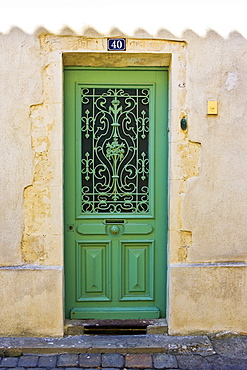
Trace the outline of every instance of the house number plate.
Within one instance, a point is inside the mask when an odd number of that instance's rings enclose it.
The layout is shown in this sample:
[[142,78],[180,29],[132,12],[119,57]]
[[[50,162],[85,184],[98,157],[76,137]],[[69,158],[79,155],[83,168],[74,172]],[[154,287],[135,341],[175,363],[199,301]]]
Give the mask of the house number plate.
[[116,38],[112,39],[110,38],[106,41],[108,41],[108,50],[111,51],[125,51],[126,49],[126,39],[124,38]]

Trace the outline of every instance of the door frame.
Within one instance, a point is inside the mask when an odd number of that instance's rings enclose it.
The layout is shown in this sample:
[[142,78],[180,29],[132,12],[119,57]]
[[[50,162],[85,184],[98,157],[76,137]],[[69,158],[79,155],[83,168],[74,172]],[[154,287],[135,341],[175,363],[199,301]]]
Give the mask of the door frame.
[[169,202],[168,225],[168,272],[167,317],[170,332],[174,333],[182,325],[179,321],[181,306],[181,295],[176,293],[176,277],[181,265],[178,258],[180,246],[185,249],[180,230],[189,230],[182,212],[187,179],[184,175],[187,168],[184,159],[182,149],[188,147],[189,140],[194,138],[194,130],[189,135],[188,130],[182,131],[180,127],[180,120],[188,115],[190,107],[187,97],[187,81],[188,53],[189,45],[185,40],[173,37],[162,29],[156,38],[139,36],[131,36],[126,38],[126,52],[107,52],[107,37],[110,35],[100,36],[93,29],[81,35],[76,35],[67,30],[65,34],[52,34],[43,30],[38,30],[36,37],[39,49],[42,56],[40,60],[40,70],[42,74],[30,107],[30,122],[34,139],[32,143],[33,153],[41,154],[41,140],[36,140],[37,134],[42,138],[42,143],[46,142],[46,149],[43,156],[39,155],[34,157],[37,170],[41,167],[45,169],[34,190],[39,192],[45,200],[45,206],[48,212],[40,212],[37,218],[34,240],[38,240],[45,252],[41,259],[44,269],[49,271],[49,290],[52,296],[52,304],[48,305],[44,303],[38,307],[38,314],[46,324],[48,316],[52,318],[52,326],[43,330],[62,337],[64,331],[64,250],[63,245],[64,233],[63,208],[63,66],[119,67],[136,66],[169,66],[169,157],[168,196]]
[[[53,289],[53,297],[57,304],[50,308],[52,312],[56,311],[54,322],[57,335],[63,335],[65,319],[64,312],[64,257],[64,248],[63,244],[64,236],[63,207],[63,132],[64,115],[63,110],[63,66],[123,67],[130,66],[169,66],[169,109],[168,122],[169,128],[168,139],[169,143],[168,168],[168,200],[169,204],[168,221],[167,260],[168,264],[167,311],[167,320],[172,332],[176,326],[176,318],[180,311],[180,302],[177,302],[173,287],[175,269],[177,262],[177,256],[181,242],[180,237],[180,231],[183,227],[182,216],[182,208],[184,189],[183,162],[182,153],[179,149],[183,145],[188,145],[188,131],[181,131],[179,123],[182,118],[188,115],[187,91],[186,82],[188,58],[188,43],[182,39],[166,39],[161,36],[157,38],[130,37],[126,39],[126,52],[107,52],[107,37],[97,36],[93,33],[87,36],[69,35],[55,35],[47,33],[39,35],[41,49],[45,55],[45,67],[43,75],[43,94],[44,98],[43,102],[38,101],[35,107],[40,109],[47,123],[50,145],[47,154],[51,165],[45,186],[52,194],[51,212],[49,219],[49,225],[53,225],[54,232],[46,229],[42,231],[42,238],[47,236],[49,245],[49,263],[54,270],[56,275],[54,276],[61,289]],[[39,141],[34,141],[34,151],[40,152]],[[48,223],[46,217],[42,224]]]

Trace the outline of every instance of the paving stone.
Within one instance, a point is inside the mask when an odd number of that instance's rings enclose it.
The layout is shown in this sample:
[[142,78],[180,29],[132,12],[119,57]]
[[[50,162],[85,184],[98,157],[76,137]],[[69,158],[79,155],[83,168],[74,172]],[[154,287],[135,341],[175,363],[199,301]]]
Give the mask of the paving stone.
[[7,369],[8,370],[25,370],[28,368],[18,367],[15,367],[11,368],[1,368],[1,370]]
[[247,336],[239,336],[231,338],[217,340],[213,340],[213,345],[218,355],[227,356],[225,357],[233,358],[246,359],[247,361]]
[[39,360],[38,361],[38,367],[53,368],[56,366],[57,360],[57,356],[51,356],[43,355],[45,356],[40,356]]
[[245,359],[234,359],[217,355],[216,355],[209,358],[207,358],[207,360],[211,365],[213,369],[214,370],[247,370],[247,360]]
[[[119,370],[119,368],[117,368],[115,367],[116,368],[110,367],[112,368],[108,367],[104,367],[106,368],[102,367],[101,370]],[[88,368],[87,370],[89,370]]]
[[[137,370],[137,368],[124,368],[126,367],[122,368],[124,370]],[[139,368],[142,370],[155,370],[157,369],[151,368]],[[106,368],[105,370],[107,370]],[[119,370],[118,368],[117,370]]]
[[172,368],[172,367],[175,368],[177,367],[177,361],[175,356],[173,355],[166,354],[160,353],[161,354],[154,355],[153,358],[154,367],[155,369]]
[[127,354],[125,358],[125,367],[130,368],[152,368],[152,356],[149,354]]
[[102,367],[110,368],[112,367],[116,368],[120,368],[124,366],[124,356],[120,354],[110,353],[106,354],[103,354],[102,357]]
[[7,358],[2,358],[1,364],[0,367],[3,368],[3,367],[8,368],[12,368],[17,367],[18,361],[20,359],[16,358],[6,357]]
[[205,358],[199,355],[177,355],[176,357],[177,359],[179,368],[180,368],[184,370],[199,370],[197,369],[204,370],[215,370],[207,361]]
[[62,354],[58,356],[57,365],[57,367],[77,367],[79,362],[79,356],[76,354]]
[[32,368],[37,366],[38,362],[39,356],[35,355],[24,355],[19,358],[19,362],[18,363],[19,367]]
[[101,354],[97,354],[97,353],[92,354],[82,353],[84,354],[80,354],[79,359],[79,363],[80,367],[90,368],[95,367],[100,367],[101,365]]

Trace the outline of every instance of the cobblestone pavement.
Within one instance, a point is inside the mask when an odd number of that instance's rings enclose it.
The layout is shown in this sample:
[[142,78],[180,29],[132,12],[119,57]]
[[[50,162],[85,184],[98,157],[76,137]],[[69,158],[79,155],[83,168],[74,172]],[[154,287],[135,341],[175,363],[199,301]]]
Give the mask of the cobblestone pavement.
[[[153,346],[141,349],[140,344],[145,336],[137,338],[137,336],[129,339],[128,347],[124,348],[120,339],[111,338],[112,344],[115,339],[117,345],[123,348],[117,351],[115,347],[110,353],[102,350],[104,340],[109,345],[110,338],[95,337],[91,337],[89,341],[98,343],[99,352],[97,352],[97,347],[92,348],[88,348],[88,352],[84,352],[85,348],[81,348],[77,353],[74,345],[71,346],[72,353],[68,353],[70,347],[66,347],[65,353],[45,353],[44,348],[38,348],[37,344],[33,346],[26,347],[26,350],[35,351],[38,353],[23,353],[23,348],[18,347],[18,342],[14,342],[9,346],[6,347],[6,342],[0,358],[0,370],[4,369],[9,370],[13,369],[20,370],[31,370],[35,368],[46,370],[66,369],[70,370],[81,369],[89,370],[96,369],[108,370],[133,369],[156,369],[207,370],[247,370],[247,337],[235,337],[222,339],[202,337],[204,341],[200,340],[196,343],[195,337],[177,337],[177,339],[171,336],[172,345],[165,347],[164,342],[160,348],[160,352],[157,352],[158,348]],[[159,340],[159,337],[153,339],[147,338],[147,344],[152,341]],[[136,343],[136,346],[131,347],[130,343]],[[47,339],[48,343],[54,344]],[[73,343],[73,337],[70,342]],[[169,341],[169,337],[165,340]]]
[[161,353],[155,354],[121,354],[113,353],[99,354],[95,353],[91,354],[76,354],[54,354],[50,355],[44,354],[39,355],[27,354],[17,357],[2,357],[0,363],[0,368],[8,370],[14,369],[19,370],[29,370],[35,368],[52,370],[59,369],[66,369],[70,370],[79,369],[84,369],[88,370],[93,369],[111,370],[130,369],[173,369],[222,370],[247,370],[247,360],[216,355],[209,356],[193,355],[173,355]]

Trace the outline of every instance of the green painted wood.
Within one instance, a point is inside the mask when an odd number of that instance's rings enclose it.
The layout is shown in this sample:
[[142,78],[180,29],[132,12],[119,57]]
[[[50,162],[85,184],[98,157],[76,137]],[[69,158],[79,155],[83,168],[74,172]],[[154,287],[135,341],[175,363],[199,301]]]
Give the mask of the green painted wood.
[[105,235],[106,231],[106,226],[103,224],[88,224],[84,223],[86,224],[79,224],[77,227],[77,231],[79,234],[86,235]]
[[92,317],[96,319],[110,319],[108,318],[115,319],[151,319],[160,317],[160,310],[156,307],[145,308],[125,308],[124,309],[118,308],[109,308],[105,309],[101,308],[92,308],[88,309],[82,308],[74,308],[71,312],[71,319],[91,319]]
[[124,234],[130,235],[133,234],[139,235],[142,234],[150,234],[153,230],[153,226],[150,224],[146,224],[142,223],[144,224],[126,224],[124,228]]
[[[95,69],[71,68],[67,67],[64,73],[64,143],[65,147],[64,166],[64,212],[65,225],[74,225],[73,229],[65,228],[65,280],[66,318],[157,318],[166,316],[166,301],[167,187],[167,172],[168,142],[167,138],[168,94],[168,71],[162,68],[150,69]],[[105,93],[111,88],[115,93],[116,105],[110,104],[111,108],[101,106],[100,114],[111,115],[118,119],[123,100],[119,94],[120,89],[140,97],[143,91],[147,89],[149,96],[148,111],[145,110],[145,104],[134,110],[143,124],[137,126],[144,138],[137,141],[139,149],[133,150],[139,159],[133,159],[132,165],[137,169],[141,181],[147,182],[150,190],[149,200],[141,206],[142,195],[137,197],[132,212],[128,211],[132,206],[131,202],[116,192],[121,164],[131,147],[128,140],[123,140],[124,130],[118,135],[121,130],[116,120],[111,126],[114,134],[111,139],[106,139],[109,151],[103,141],[99,144],[95,138],[94,151],[87,147],[93,127],[89,112],[98,110],[95,102],[89,110],[85,102],[85,88],[90,92],[94,91],[97,96],[94,101],[101,98],[100,89]],[[105,200],[86,203],[88,195],[82,192],[83,180],[87,186],[88,177],[95,180],[95,172],[91,171],[92,160],[104,152],[105,164],[112,166],[113,174],[112,178],[115,183],[115,190],[107,195],[116,211],[111,212],[87,210],[95,204],[99,208],[106,205]],[[148,112],[149,116],[148,144],[143,144],[147,135],[144,121]],[[138,106],[140,98],[135,98]],[[125,212],[118,209],[125,207]],[[148,156],[149,163],[145,162]]]
[[81,242],[77,243],[77,262],[76,266],[77,296],[77,302],[96,301],[110,301],[111,297],[110,267],[111,246],[110,242],[106,243],[98,241],[91,241],[91,243],[87,242]]
[[154,241],[142,241],[134,240],[136,241],[121,242],[122,254],[122,279],[121,283],[122,289],[122,294],[121,301],[142,301],[153,301],[154,297],[153,298],[154,266]]

